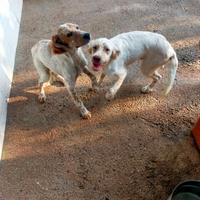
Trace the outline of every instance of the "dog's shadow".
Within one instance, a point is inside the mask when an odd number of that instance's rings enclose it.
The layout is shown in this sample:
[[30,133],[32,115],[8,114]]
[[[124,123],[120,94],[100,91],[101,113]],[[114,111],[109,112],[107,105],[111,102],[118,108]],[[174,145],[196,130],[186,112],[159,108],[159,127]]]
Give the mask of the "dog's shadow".
[[124,84],[119,90],[115,96],[116,97],[112,100],[110,100],[110,101],[105,98],[105,96],[108,86],[103,86],[101,90],[97,92],[91,91],[86,92],[89,97],[88,99],[84,101],[84,98],[83,100],[86,105],[89,109],[95,110],[99,110],[103,109],[103,108],[116,103],[120,103],[122,101],[126,102],[127,101],[132,100],[136,101],[140,98],[146,97],[147,96],[152,94],[145,94],[141,93],[141,89],[142,85],[129,83],[130,84]]

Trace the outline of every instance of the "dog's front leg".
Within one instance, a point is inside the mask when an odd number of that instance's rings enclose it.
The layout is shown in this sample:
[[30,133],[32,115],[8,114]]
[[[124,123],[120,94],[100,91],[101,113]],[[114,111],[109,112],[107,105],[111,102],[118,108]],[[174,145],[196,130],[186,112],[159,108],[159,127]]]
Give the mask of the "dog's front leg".
[[105,97],[107,100],[111,100],[115,98],[114,97],[117,92],[121,86],[127,74],[127,73],[126,69],[125,71],[122,72],[124,73],[116,74],[117,78],[117,80],[114,84],[109,90],[106,94]]
[[106,75],[103,73],[102,73],[98,82],[98,84],[100,87]]
[[88,67],[84,67],[83,70],[83,72],[87,75],[89,75],[87,76],[91,79],[92,83],[92,89],[95,89],[93,90],[98,91],[98,83],[95,75],[90,72],[87,68]]
[[72,94],[72,96],[74,100],[75,105],[79,108],[81,115],[81,116],[83,119],[87,119],[91,118],[91,114],[84,105],[83,103],[77,94],[74,88],[71,92]]
[[76,106],[80,111],[81,116],[83,119],[87,119],[91,118],[91,114],[84,105],[83,103],[77,94],[75,88],[75,86],[67,86],[68,90],[68,91],[74,102]]

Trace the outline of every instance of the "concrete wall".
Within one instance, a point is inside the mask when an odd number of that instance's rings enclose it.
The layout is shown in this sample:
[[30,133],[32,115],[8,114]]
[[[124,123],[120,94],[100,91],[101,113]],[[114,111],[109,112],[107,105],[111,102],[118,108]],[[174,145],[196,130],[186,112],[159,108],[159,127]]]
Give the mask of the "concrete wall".
[[6,101],[9,96],[10,92],[12,79],[13,75],[13,71],[15,60],[15,56],[19,30],[21,15],[23,1],[21,0],[0,0],[0,55],[0,157],[1,159],[4,136],[6,120],[7,110],[7,105]]

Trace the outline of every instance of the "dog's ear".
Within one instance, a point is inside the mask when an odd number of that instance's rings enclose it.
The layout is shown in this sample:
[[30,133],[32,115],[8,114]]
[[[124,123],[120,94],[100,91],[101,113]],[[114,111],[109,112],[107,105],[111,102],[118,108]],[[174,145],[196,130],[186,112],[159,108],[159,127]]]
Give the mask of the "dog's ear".
[[119,50],[115,50],[115,48],[112,52],[111,57],[113,59],[115,59],[119,56],[120,52]]
[[53,35],[52,37],[52,41],[53,43],[57,43],[58,37],[57,33],[56,35]]
[[63,45],[58,43],[59,42],[59,38],[57,34],[55,35],[53,35],[52,38],[52,44],[53,42],[52,48],[54,53],[57,54],[61,54],[66,52],[66,51]]
[[92,54],[92,47],[90,46],[88,46],[88,53],[91,54]]
[[88,49],[87,49],[89,54],[92,54],[92,40],[88,45]]

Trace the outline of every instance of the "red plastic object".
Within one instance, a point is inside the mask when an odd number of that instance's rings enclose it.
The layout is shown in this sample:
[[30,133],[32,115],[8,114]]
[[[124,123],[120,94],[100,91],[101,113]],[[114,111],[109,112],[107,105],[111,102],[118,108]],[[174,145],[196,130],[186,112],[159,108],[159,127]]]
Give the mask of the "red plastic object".
[[192,131],[194,138],[199,149],[200,151],[200,117],[199,119],[195,125]]

